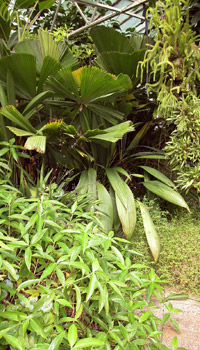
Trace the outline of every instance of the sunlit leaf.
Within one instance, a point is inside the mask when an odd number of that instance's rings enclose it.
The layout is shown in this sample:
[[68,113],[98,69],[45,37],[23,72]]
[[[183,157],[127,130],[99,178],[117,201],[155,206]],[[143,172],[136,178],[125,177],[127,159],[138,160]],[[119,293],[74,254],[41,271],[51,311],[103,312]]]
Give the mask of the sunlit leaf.
[[155,262],[157,262],[160,252],[160,241],[154,225],[148,210],[144,204],[138,201],[140,209],[143,221],[145,232],[149,246],[153,256]]
[[181,195],[173,189],[165,184],[159,181],[148,181],[150,182],[145,182],[143,183],[146,188],[150,191],[154,193],[160,197],[174,204],[185,208],[189,211],[190,211],[188,206],[187,204]]
[[109,193],[103,185],[99,183],[97,183],[97,188],[98,198],[100,201],[98,207],[103,215],[101,217],[101,221],[103,225],[105,231],[108,233],[112,230],[113,226],[113,210],[112,201]]
[[78,337],[77,331],[77,329],[75,325],[75,324],[73,324],[69,327],[68,334],[68,339],[71,349],[76,342]]
[[46,136],[40,135],[42,136],[38,135],[39,136],[35,135],[37,136],[31,136],[28,138],[27,139],[24,146],[24,149],[30,150],[34,150],[40,153],[45,153],[46,147]]

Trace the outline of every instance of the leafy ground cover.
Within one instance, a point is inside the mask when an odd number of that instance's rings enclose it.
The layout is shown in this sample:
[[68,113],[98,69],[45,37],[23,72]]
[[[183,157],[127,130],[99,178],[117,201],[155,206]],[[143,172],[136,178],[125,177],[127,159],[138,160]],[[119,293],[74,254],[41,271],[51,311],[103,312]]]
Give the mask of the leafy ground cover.
[[[100,223],[95,212],[85,211],[89,204],[83,195],[76,200],[68,198],[67,204],[62,203],[56,192],[54,198],[48,188],[40,198],[23,198],[19,191],[8,182],[1,180],[0,190],[1,230],[0,234],[1,260],[0,271],[1,275],[0,290],[0,342],[2,350],[27,350],[79,349],[88,348],[142,350],[169,349],[160,344],[160,337],[159,324],[164,324],[170,316],[170,312],[177,312],[166,305],[168,313],[161,321],[154,314],[154,304],[151,299],[153,296],[164,302],[161,285],[165,282],[156,275],[153,269],[147,275],[142,264],[132,263],[130,258],[136,253],[133,249],[133,244],[119,237],[115,237],[113,232],[107,235],[102,232]],[[171,318],[172,324],[178,329],[176,322]]]
[[154,209],[150,211],[157,229],[161,242],[161,250],[159,260],[157,264],[152,261],[151,254],[147,245],[146,244],[146,239],[142,225],[138,220],[138,222],[133,239],[135,249],[143,253],[143,257],[138,257],[137,262],[143,263],[154,268],[159,276],[164,276],[169,282],[168,287],[177,291],[181,291],[200,296],[199,280],[200,270],[199,254],[200,246],[200,233],[199,229],[200,225],[199,208],[192,208],[190,214],[180,209],[173,210],[172,214],[168,211],[161,211],[158,206],[156,208],[153,202],[148,203],[150,208],[154,205]]

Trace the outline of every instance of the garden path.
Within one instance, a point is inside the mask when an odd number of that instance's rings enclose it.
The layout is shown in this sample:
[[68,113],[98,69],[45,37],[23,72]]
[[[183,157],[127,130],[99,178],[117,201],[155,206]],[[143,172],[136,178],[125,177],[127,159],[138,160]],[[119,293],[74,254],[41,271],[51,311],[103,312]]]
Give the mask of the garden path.
[[[176,335],[178,339],[178,346],[186,348],[188,350],[200,350],[200,302],[193,297],[186,300],[176,300],[170,301],[174,308],[182,310],[182,312],[173,314],[173,318],[178,324],[180,328],[181,332],[180,334],[176,331],[169,321],[167,321],[163,328],[163,334],[162,343],[170,347],[171,345],[171,341]],[[158,309],[156,313],[160,319],[167,311],[165,307],[161,305],[159,311]]]

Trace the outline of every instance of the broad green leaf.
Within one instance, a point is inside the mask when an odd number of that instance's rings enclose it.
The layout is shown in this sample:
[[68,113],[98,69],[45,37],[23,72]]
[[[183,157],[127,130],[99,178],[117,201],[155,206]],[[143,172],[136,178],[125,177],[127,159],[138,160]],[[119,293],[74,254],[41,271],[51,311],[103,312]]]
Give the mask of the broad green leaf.
[[112,230],[113,226],[113,210],[112,201],[109,193],[105,187],[102,184],[98,183],[97,182],[97,186],[98,200],[100,200],[98,207],[100,211],[103,215],[101,217],[101,221],[103,225],[103,227],[106,233],[108,233]]
[[159,238],[152,220],[148,210],[144,204],[140,202],[138,202],[139,204],[144,226],[145,232],[149,246],[153,256],[155,263],[157,262],[159,256],[160,250],[160,243]]
[[138,83],[140,78],[136,74],[138,63],[138,62],[143,60],[145,52],[145,49],[141,49],[130,53],[118,52],[116,51],[102,52],[98,57],[96,61],[97,65],[101,68],[104,69],[110,73],[113,74],[117,75],[121,73],[126,74],[132,79],[133,85],[134,86]]
[[43,0],[39,2],[39,9],[40,11],[48,9],[50,9],[52,6],[56,1],[57,0]]
[[160,197],[174,204],[185,208],[190,212],[189,208],[187,204],[181,195],[173,189],[159,181],[148,181],[150,182],[145,182],[143,183],[146,188],[150,191],[154,193]]
[[90,102],[103,100],[107,97],[111,96],[115,96],[117,94],[130,90],[132,86],[130,78],[128,76],[121,74],[117,77],[113,77],[109,74],[97,68],[93,67],[84,67],[81,74],[81,83],[80,90],[81,100],[83,104],[87,104]]
[[53,58],[58,61],[60,56],[60,52],[58,47],[58,43],[54,40],[53,34],[47,31],[39,30],[38,33],[38,39],[39,39],[42,56],[44,58],[45,56],[49,56]]
[[13,336],[9,334],[4,334],[3,337],[5,338],[9,345],[10,345],[16,349],[21,350],[25,350],[25,347],[22,343],[21,345],[20,339]]
[[77,329],[75,325],[75,324],[73,324],[69,327],[68,334],[68,339],[71,349],[76,342],[78,337],[77,331]]
[[30,286],[30,285],[38,283],[40,280],[41,279],[31,279],[33,280],[28,280],[24,282],[23,282],[19,285],[17,289],[20,290],[21,289],[25,289],[25,288]]
[[131,53],[134,51],[134,47],[132,43],[129,38],[128,38],[123,34],[113,28],[104,26],[95,26],[97,27],[93,27],[90,31],[90,34],[92,38],[99,53],[106,52],[114,51],[127,53]]
[[180,328],[178,324],[174,319],[170,319],[170,321],[174,327],[177,331],[179,333],[181,333]]
[[51,276],[51,274],[55,268],[57,264],[55,263],[50,263],[52,264],[48,264],[50,265],[46,267],[42,274],[40,278],[40,281],[49,276],[50,274]]
[[28,40],[24,40],[20,42],[15,45],[15,49],[16,53],[24,53],[33,55],[36,59],[36,71],[39,75],[42,67],[43,61],[42,53],[41,52],[39,40],[34,40],[30,39]]
[[119,110],[102,105],[104,104],[99,104],[91,103],[88,106],[90,111],[94,112],[95,113],[106,121],[112,124],[113,125],[118,124],[118,123],[123,121],[124,119],[124,115]]
[[140,166],[141,168],[159,180],[167,185],[171,187],[175,187],[174,183],[167,177],[159,171],[155,169],[148,166]]
[[16,101],[15,90],[15,86],[13,76],[10,70],[11,69],[8,69],[7,74],[7,90],[8,104],[10,105],[14,105],[15,107]]
[[74,267],[78,269],[82,269],[88,271],[89,273],[90,269],[89,266],[84,263],[80,262],[76,262],[76,261],[74,262],[68,262],[67,264]]
[[35,0],[16,0],[15,3],[15,8],[18,9],[28,9],[26,8],[32,6],[35,2]]
[[[47,78],[51,75],[55,75],[55,73],[59,71],[62,67],[62,65],[54,58],[49,56],[45,56],[44,59],[42,67],[40,74],[40,77],[38,83],[38,88],[37,92],[40,93],[42,93],[44,83],[46,82]],[[47,93],[50,95],[49,97],[54,94],[51,92]]]
[[91,200],[93,200],[93,202],[96,198],[96,180],[97,174],[95,169],[91,168],[89,168],[88,171],[88,192],[90,195]]
[[71,303],[64,299],[56,299],[56,300],[60,305],[68,307],[73,308],[71,304],[69,304]]
[[59,350],[59,345],[60,345],[62,341],[64,336],[65,336],[65,332],[62,332],[56,336],[51,343],[48,348],[48,350]]
[[9,69],[13,77],[15,84],[15,90],[17,95],[22,98],[29,99],[33,98],[36,93],[36,60],[34,56],[29,54],[23,53],[15,53],[8,56],[0,58],[0,80],[7,84],[7,73]]
[[104,342],[101,341],[101,340],[93,338],[85,338],[80,340],[79,340],[73,348],[74,349],[80,349],[94,346],[96,347],[100,347],[104,346]]
[[38,152],[39,153],[45,153],[46,147],[46,136],[40,135],[42,136],[32,136],[28,137],[24,146],[24,149],[30,150],[34,150]]
[[[119,124],[103,130],[98,130],[100,129],[94,130],[89,130],[86,134],[85,136],[92,140],[105,141],[115,143],[120,139],[122,139],[123,136],[129,132],[133,131],[134,129],[131,122],[129,121],[125,121],[127,122],[121,123]],[[95,134],[96,132],[96,136]]]
[[176,348],[178,345],[178,339],[176,335],[172,340],[171,342],[172,346],[172,347]]
[[13,278],[13,279],[17,280],[18,279],[17,274],[15,269],[8,261],[4,260],[3,259],[3,263],[2,265],[3,269],[7,270],[9,273]]
[[46,338],[46,335],[44,331],[42,326],[41,325],[38,320],[30,319],[30,324],[32,328],[36,333],[44,338]]
[[7,311],[3,311],[5,312],[0,312],[0,317],[13,321],[15,321],[19,322],[24,321],[27,317],[28,316],[24,313],[18,312]]
[[75,189],[75,192],[79,193],[80,195],[83,194],[87,193],[88,191],[88,172],[85,170],[83,170],[80,177],[78,184]]

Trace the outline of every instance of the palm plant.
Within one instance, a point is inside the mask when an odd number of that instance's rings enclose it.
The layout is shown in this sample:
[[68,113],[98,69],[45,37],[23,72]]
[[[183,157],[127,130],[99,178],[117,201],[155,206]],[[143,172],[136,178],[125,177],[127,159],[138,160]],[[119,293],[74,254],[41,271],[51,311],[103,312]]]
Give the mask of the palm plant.
[[[120,57],[126,57],[124,67],[127,68],[134,60],[134,68],[129,69],[129,76],[118,72],[122,70],[122,65],[108,72],[96,67],[82,67],[73,71],[76,62],[63,45],[55,43],[48,32],[39,32],[38,39],[21,42],[15,46],[16,53],[0,59],[1,103],[3,107],[0,111],[2,127],[6,130],[6,125],[12,133],[19,137],[27,138],[24,146],[25,150],[36,151],[48,157],[48,164],[56,166],[60,163],[70,169],[74,168],[82,172],[75,192],[84,194],[89,192],[92,201],[97,198],[100,202],[98,209],[102,219],[103,228],[107,232],[121,223],[123,231],[129,240],[132,235],[135,227],[136,217],[136,207],[133,194],[126,181],[130,179],[128,174],[121,166],[124,158],[130,159],[149,156],[145,154],[137,154],[133,153],[150,126],[151,120],[144,124],[139,132],[133,134],[134,126],[128,117],[133,106],[129,103],[119,110],[119,106],[123,100],[127,101],[133,86],[137,87],[138,81],[135,74],[137,62],[144,54],[144,49],[133,50],[133,45],[135,38],[128,39],[120,35]],[[144,185],[148,190],[173,203],[188,208],[183,198],[176,191],[173,184],[161,173],[150,167],[142,167],[145,172]],[[159,241],[148,212],[143,205],[139,204],[144,222],[145,229],[150,247],[156,262],[159,254]],[[104,57],[115,56],[117,51],[103,51],[98,43],[101,53],[97,62]],[[148,157],[158,157],[158,153],[152,154]],[[2,118],[10,121],[8,126]],[[156,180],[152,181],[149,176],[153,176]],[[131,133],[128,139],[126,134]]]

